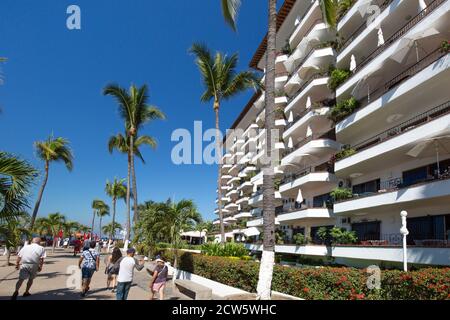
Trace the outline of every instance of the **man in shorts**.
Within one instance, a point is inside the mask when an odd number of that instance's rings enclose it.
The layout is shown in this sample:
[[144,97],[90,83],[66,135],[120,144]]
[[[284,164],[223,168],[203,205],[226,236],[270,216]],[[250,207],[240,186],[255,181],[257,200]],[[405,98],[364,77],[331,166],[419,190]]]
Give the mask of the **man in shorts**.
[[27,297],[31,295],[29,291],[38,272],[42,271],[42,268],[46,254],[45,250],[40,244],[41,239],[37,237],[33,239],[31,244],[25,246],[19,251],[16,263],[16,269],[19,270],[19,279],[16,284],[16,288],[11,300],[16,300],[19,293],[19,290],[25,280],[28,280],[25,292],[22,296]]

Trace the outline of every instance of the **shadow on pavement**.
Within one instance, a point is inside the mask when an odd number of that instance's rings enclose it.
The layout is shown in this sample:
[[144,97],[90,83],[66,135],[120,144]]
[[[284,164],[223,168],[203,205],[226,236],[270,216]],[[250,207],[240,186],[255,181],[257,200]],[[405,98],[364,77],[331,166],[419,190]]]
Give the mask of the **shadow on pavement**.
[[[80,291],[75,290],[66,288],[61,289],[52,290],[45,292],[40,292],[35,295],[32,294],[31,296],[25,298],[20,295],[17,300],[84,300],[88,299],[105,300],[111,300],[112,295],[98,294],[97,293],[104,291],[104,288],[93,290],[89,292],[85,299],[80,296]],[[11,296],[0,296],[0,300],[10,300]]]

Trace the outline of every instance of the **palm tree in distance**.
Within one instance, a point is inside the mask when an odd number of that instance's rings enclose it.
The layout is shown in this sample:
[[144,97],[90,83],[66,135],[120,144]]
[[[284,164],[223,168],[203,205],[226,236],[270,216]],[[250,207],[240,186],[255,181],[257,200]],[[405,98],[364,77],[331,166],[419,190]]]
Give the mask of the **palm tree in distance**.
[[109,211],[110,209],[108,205],[106,205],[99,210],[98,210],[97,214],[99,218],[99,234],[100,240],[102,237],[102,223],[103,217],[111,215]]
[[39,141],[35,143],[36,153],[37,151],[37,157],[43,161],[45,165],[45,174],[32,215],[30,225],[30,229],[32,229],[37,216],[40,204],[42,200],[43,193],[47,183],[49,174],[49,167],[52,162],[63,162],[68,170],[72,172],[73,166],[73,155],[72,151],[69,146],[69,141],[62,137],[54,138],[51,135],[47,140],[43,141]]
[[109,84],[103,91],[104,95],[108,95],[115,98],[119,106],[119,112],[125,123],[126,134],[129,139],[129,146],[128,150],[129,158],[128,170],[127,191],[126,200],[127,198],[127,235],[125,240],[129,241],[130,237],[131,224],[130,211],[130,176],[133,175],[133,195],[135,220],[139,219],[138,206],[138,200],[136,182],[134,170],[134,152],[130,152],[135,148],[135,141],[139,131],[145,124],[153,120],[161,119],[165,119],[165,115],[156,107],[148,105],[148,87],[145,85],[139,88],[132,84],[129,91],[115,84]]
[[92,239],[95,228],[95,217],[100,214],[98,213],[101,211],[109,211],[109,208],[104,201],[96,199],[93,201],[91,206],[93,210],[93,214],[92,221],[91,226],[92,224],[91,231],[92,229],[91,235],[91,239]]
[[113,235],[114,236],[118,229],[119,231],[123,230],[122,225],[118,223],[114,222],[113,224],[112,222],[102,227],[102,229],[103,233]]
[[[127,154],[129,167],[131,167],[131,153],[129,152],[130,140],[130,136],[125,137],[120,133],[115,136],[112,136],[109,140],[108,145],[108,149],[111,154],[113,153],[114,149],[122,153]],[[139,148],[142,146],[147,145],[153,149],[156,149],[157,143],[153,137],[146,135],[141,136],[137,136],[134,142],[134,149],[133,154],[136,155],[145,165],[145,161]],[[133,185],[133,195],[136,187],[136,180],[135,169],[131,170]],[[133,222],[136,223],[138,216],[136,212],[140,211],[134,207],[134,211]],[[136,204],[137,200],[136,198],[135,202]]]
[[[106,194],[112,198],[112,206],[113,212],[112,221],[112,225],[115,225],[116,207],[116,201],[119,199],[126,199],[127,190],[127,186],[125,184],[125,179],[120,179],[114,178],[114,181],[112,182],[107,181],[106,184],[105,190]],[[114,235],[114,233],[110,233],[109,235],[110,239],[112,239]]]
[[0,222],[16,218],[17,215],[21,215],[29,206],[27,197],[30,188],[34,180],[37,176],[37,171],[26,161],[4,152],[0,152]]
[[[273,166],[271,162],[270,168],[263,168],[263,213],[264,242],[263,253],[260,265],[260,269],[257,290],[259,299],[268,300],[271,298],[271,285],[273,273],[275,238],[275,222],[274,191]],[[268,19],[269,17],[268,32],[265,41],[267,41],[266,63],[265,94],[265,111],[266,116],[265,121],[267,158],[272,159],[272,131],[275,127],[274,109],[275,105],[275,73],[276,51],[277,15],[277,0],[269,0]],[[240,0],[221,0],[223,15],[227,23],[236,31],[236,19],[241,2]],[[336,16],[338,0],[319,0],[322,13],[325,22],[332,27],[335,28],[337,22]]]
[[238,55],[234,54],[230,56],[218,52],[213,56],[211,52],[205,45],[196,43],[191,47],[190,52],[196,56],[196,63],[199,69],[205,90],[201,97],[201,102],[208,102],[213,101],[213,109],[215,113],[216,145],[216,156],[218,159],[218,177],[217,181],[218,189],[218,207],[220,223],[221,238],[221,242],[225,244],[225,233],[223,221],[222,203],[221,180],[222,160],[220,132],[219,119],[219,111],[223,100],[227,100],[252,87],[256,89],[261,87],[260,82],[255,73],[248,71],[237,73],[236,69],[238,61]]

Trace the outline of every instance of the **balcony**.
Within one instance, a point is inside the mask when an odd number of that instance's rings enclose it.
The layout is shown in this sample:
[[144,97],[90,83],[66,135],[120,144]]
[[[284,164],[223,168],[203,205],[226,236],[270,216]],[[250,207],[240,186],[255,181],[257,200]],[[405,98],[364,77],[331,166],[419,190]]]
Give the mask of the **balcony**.
[[298,86],[298,83],[305,79],[314,72],[316,72],[327,68],[330,64],[334,64],[335,58],[335,50],[326,43],[325,44],[319,45],[313,48],[309,53],[304,59],[300,61],[292,75],[287,79],[286,88],[289,92],[293,87]]
[[[263,225],[263,218],[257,218],[259,219],[252,220],[247,222],[247,227],[262,227]],[[275,218],[275,225],[279,225],[280,224],[277,218]]]
[[[248,203],[249,205],[254,207],[258,207],[262,206],[263,202],[263,194],[262,190],[258,190],[249,200]],[[280,193],[281,192],[275,191],[275,200],[277,204],[280,203],[281,203],[282,197]]]
[[447,102],[426,112],[416,116],[407,121],[389,129],[362,142],[350,148],[356,153],[336,162],[335,169],[339,176],[350,176],[356,172],[363,174],[372,171],[387,161],[391,161],[391,163],[402,162],[412,158],[408,155],[415,146],[426,143],[428,141],[438,141],[440,137],[450,134],[450,129],[448,125],[450,122],[450,102]]
[[277,218],[280,223],[290,224],[297,220],[318,219],[330,219],[331,210],[322,208],[306,208],[304,209],[297,209],[293,211],[286,213],[280,214]]
[[233,217],[237,220],[251,218],[253,217],[251,213],[249,212],[244,212],[237,214]]
[[293,147],[288,150],[283,154],[283,158],[281,162],[282,167],[292,164],[301,162],[299,161],[306,156],[319,158],[328,154],[334,153],[335,151],[340,149],[340,144],[335,141],[334,129],[330,131],[323,133],[314,133],[308,137],[296,143]]
[[330,107],[318,105],[305,110],[295,117],[294,116],[293,122],[290,123],[283,134],[283,139],[287,139],[291,136],[298,136],[298,132],[300,135],[305,134],[306,136],[306,127],[307,125],[311,126],[312,125],[317,128],[323,130],[332,126],[331,122],[328,118]]
[[[301,39],[305,37],[308,33],[308,31],[315,22],[316,21],[321,18],[321,14],[319,5],[318,1],[311,1],[304,13],[301,17],[296,20],[300,23],[294,28],[292,33],[289,37],[289,43],[291,48],[295,48],[300,43]],[[312,24],[311,23],[312,20]]]
[[[346,92],[359,81],[361,80],[364,75],[369,73],[374,70],[379,69],[379,65],[392,56],[396,52],[397,48],[394,44],[398,43],[400,39],[408,37],[421,30],[419,27],[423,28],[427,27],[430,28],[436,25],[441,25],[445,23],[445,17],[443,16],[449,9],[450,6],[447,0],[434,0],[430,5],[398,30],[382,44],[365,57],[363,61],[359,63],[353,71],[353,74],[337,89],[336,94],[339,98],[344,92]],[[426,19],[428,24],[421,23]],[[440,6],[444,4],[444,8]]]
[[[393,113],[395,108],[395,114],[409,114],[417,110],[422,110],[421,106],[428,103],[432,100],[435,101],[446,89],[446,82],[450,66],[450,62],[449,55],[437,49],[416,63],[402,71],[388,81],[378,86],[373,88],[369,95],[365,95],[358,98],[358,106],[351,114],[345,115],[345,119],[336,124],[336,131],[340,136],[341,141],[347,137],[354,137],[358,130],[369,131],[375,118],[375,123],[379,123],[383,117],[387,117]],[[430,95],[423,95],[422,92],[430,92]],[[346,130],[351,128],[355,128],[352,130]],[[412,100],[415,104],[411,105]]]
[[[327,247],[323,245],[308,245],[304,246],[286,245],[277,245],[274,252],[289,254],[313,256],[322,256],[320,257],[330,256],[336,258],[353,259],[373,261],[377,261],[396,262],[401,263],[403,260],[403,249],[400,247],[346,246],[339,246]],[[446,266],[450,266],[450,248],[413,247],[408,247],[408,263],[413,264],[420,264]],[[246,244],[247,249],[254,251],[262,251],[262,244]]]
[[308,190],[329,185],[330,187],[335,186],[337,182],[337,178],[333,173],[326,171],[322,171],[316,170],[313,166],[305,169],[300,170],[293,174],[288,175],[282,180],[280,188],[280,194],[291,196],[296,199],[298,188],[308,188]]
[[317,74],[311,77],[311,79],[302,85],[288,100],[287,105],[285,109],[285,113],[288,113],[298,106],[302,106],[306,105],[307,99],[309,97],[317,97],[317,101],[323,100],[328,98],[332,98],[333,95],[331,91],[328,87],[328,83],[329,77],[328,73],[320,73],[322,74]]
[[450,196],[450,174],[447,169],[447,173],[435,177],[431,177],[413,184],[409,183],[405,186],[401,178],[386,181],[381,183],[380,190],[375,193],[368,193],[360,195],[353,195],[353,198],[340,202],[334,203],[334,212],[336,215],[353,213],[362,210],[410,202],[429,199],[433,199]]

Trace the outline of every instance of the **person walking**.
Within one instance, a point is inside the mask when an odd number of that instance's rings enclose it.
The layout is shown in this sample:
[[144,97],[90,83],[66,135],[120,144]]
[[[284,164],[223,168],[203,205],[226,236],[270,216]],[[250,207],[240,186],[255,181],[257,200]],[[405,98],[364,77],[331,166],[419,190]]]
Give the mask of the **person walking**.
[[144,260],[142,259],[138,261],[135,257],[135,249],[130,247],[127,251],[127,257],[123,258],[120,263],[119,272],[117,278],[117,282],[118,282],[117,286],[116,297],[117,300],[127,300],[128,294],[132,284],[133,279],[134,269],[141,271],[144,267]]
[[119,272],[120,268],[120,264],[122,260],[122,253],[120,249],[116,247],[115,249],[114,247],[112,254],[107,257],[105,262],[106,266],[105,272],[107,275],[107,290],[111,289],[110,288],[111,282],[112,284],[112,292],[116,292],[117,280],[117,276]]
[[16,263],[16,270],[19,270],[19,280],[17,281],[15,290],[12,296],[12,300],[16,300],[19,293],[19,290],[25,280],[28,280],[25,292],[22,296],[27,297],[31,295],[29,291],[38,272],[42,271],[43,264],[46,257],[46,252],[44,248],[40,244],[41,239],[37,237],[32,239],[32,244],[25,246],[19,251]]
[[80,296],[85,297],[90,288],[89,286],[94,272],[99,270],[100,259],[100,255],[95,251],[96,241],[91,241],[89,249],[82,252],[78,265],[82,272],[82,292]]
[[157,293],[159,294],[159,298],[160,300],[164,300],[164,291],[167,280],[168,274],[168,268],[166,264],[165,265],[165,261],[160,258],[156,259],[156,266],[154,270],[152,278],[150,282],[150,300],[154,300],[154,294]]
[[76,238],[74,242],[74,251],[73,255],[74,257],[79,253],[80,253],[82,245],[82,243],[80,239],[78,238]]

